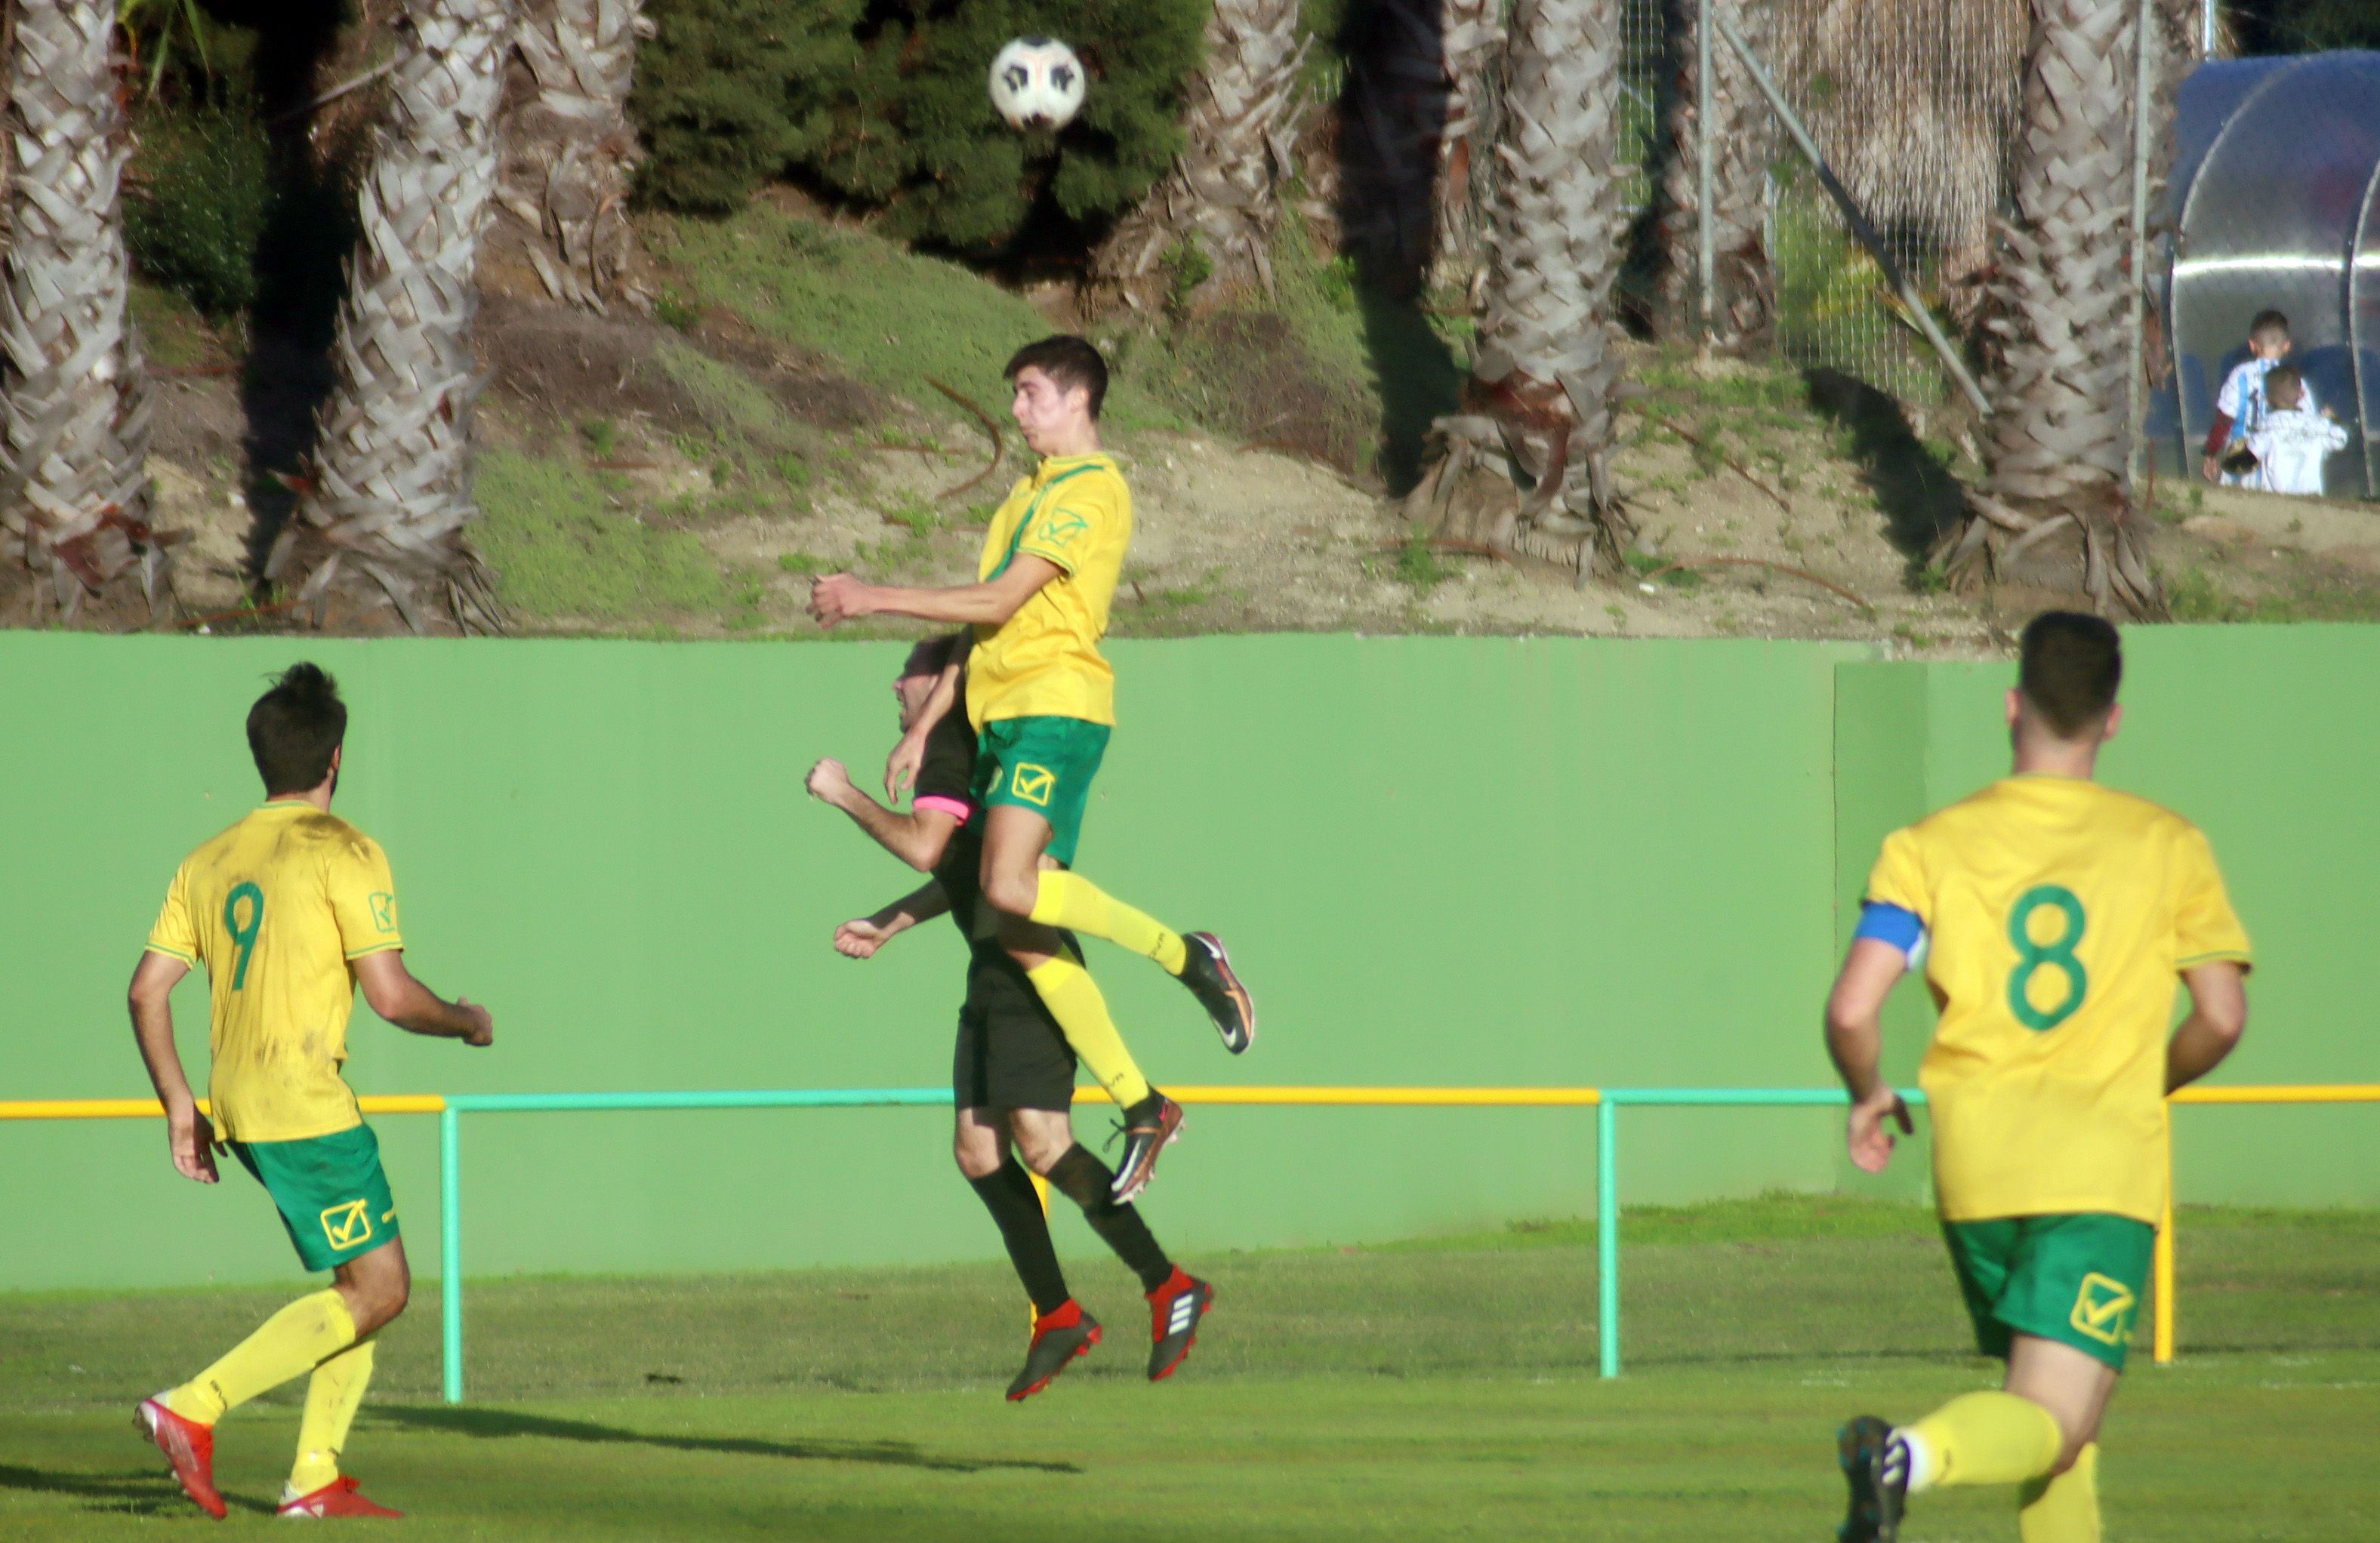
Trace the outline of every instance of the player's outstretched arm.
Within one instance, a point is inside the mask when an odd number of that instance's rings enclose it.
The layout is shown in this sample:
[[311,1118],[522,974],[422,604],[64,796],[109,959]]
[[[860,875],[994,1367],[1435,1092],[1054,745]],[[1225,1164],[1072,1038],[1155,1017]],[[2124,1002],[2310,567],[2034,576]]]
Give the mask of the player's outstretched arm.
[[941,916],[949,910],[948,899],[938,881],[930,881],[909,894],[866,917],[845,922],[837,928],[832,943],[838,952],[851,958],[868,959],[894,937],[926,920]]
[[409,973],[399,949],[389,949],[355,959],[354,969],[368,1003],[382,1018],[407,1031],[430,1037],[456,1038],[474,1047],[484,1048],[493,1041],[492,1017],[488,1009],[461,998],[451,1003],[439,997]]
[[819,762],[805,780],[808,792],[845,813],[870,837],[912,869],[928,873],[938,864],[959,821],[944,808],[931,808],[901,813],[880,804],[852,784],[846,768],[839,761],[829,758]]
[[1032,553],[1018,553],[994,578],[969,585],[935,588],[871,585],[846,572],[823,577],[814,583],[809,610],[823,627],[871,614],[901,615],[931,622],[1001,626],[1035,593],[1063,572],[1058,565]]
[[190,966],[179,958],[152,951],[144,953],[128,990],[128,1006],[138,1046],[167,1118],[170,1153],[176,1171],[193,1181],[208,1184],[218,1182],[211,1123],[198,1108],[176,1046],[169,993],[188,973]]
[[2181,972],[2192,998],[2192,1011],[2168,1042],[2167,1091],[2170,1093],[2210,1074],[2236,1048],[2244,1031],[2247,1014],[2243,971],[2236,962],[2222,961],[2195,966]]
[[1888,1161],[1896,1141],[1885,1124],[1892,1120],[1905,1135],[1914,1130],[1904,1101],[1881,1077],[1881,1009],[1889,992],[1907,969],[1909,955],[1898,947],[1871,937],[1855,938],[1829,997],[1825,1015],[1828,1051],[1852,1100],[1846,1129],[1847,1148],[1854,1163],[1866,1172],[1882,1172]]

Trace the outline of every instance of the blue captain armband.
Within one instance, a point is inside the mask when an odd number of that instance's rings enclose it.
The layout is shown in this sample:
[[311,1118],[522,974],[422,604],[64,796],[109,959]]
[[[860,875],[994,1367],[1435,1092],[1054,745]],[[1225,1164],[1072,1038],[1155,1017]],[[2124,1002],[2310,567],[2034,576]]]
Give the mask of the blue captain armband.
[[1864,903],[1861,918],[1853,935],[1855,940],[1864,938],[1884,942],[1904,953],[1907,969],[1914,970],[1923,963],[1929,940],[1924,922],[1914,912],[1889,903],[1870,900]]

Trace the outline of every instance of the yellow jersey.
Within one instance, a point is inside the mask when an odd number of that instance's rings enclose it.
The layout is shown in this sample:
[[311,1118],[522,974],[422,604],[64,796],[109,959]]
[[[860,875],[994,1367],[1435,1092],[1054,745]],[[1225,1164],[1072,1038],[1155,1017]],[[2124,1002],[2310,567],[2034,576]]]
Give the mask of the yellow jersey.
[[1113,671],[1099,650],[1132,531],[1132,495],[1113,460],[1102,452],[1084,456],[1044,458],[1033,475],[1016,483],[992,517],[978,567],[978,579],[989,582],[1019,553],[1042,557],[1062,570],[998,627],[978,625],[968,667],[966,708],[977,728],[992,720],[1048,715],[1113,725]]
[[1868,881],[1867,900],[1913,913],[1929,935],[1923,967],[1941,1014],[1919,1075],[1932,1113],[1937,1200],[1947,1221],[2075,1212],[2109,1212],[2157,1225],[2166,1206],[2169,1134],[2164,1081],[2180,970],[2214,960],[2250,964],[2250,943],[2231,907],[2207,840],[2192,824],[2159,806],[2084,780],[2018,774],[1888,836]]
[[380,845],[345,821],[298,800],[268,803],[190,854],[176,872],[146,947],[207,969],[212,987],[210,1099],[212,1123],[220,1136],[242,1141],[282,1141],[330,1135],[361,1124],[359,1106],[340,1075],[355,988],[351,961],[370,954],[404,947],[390,868]]

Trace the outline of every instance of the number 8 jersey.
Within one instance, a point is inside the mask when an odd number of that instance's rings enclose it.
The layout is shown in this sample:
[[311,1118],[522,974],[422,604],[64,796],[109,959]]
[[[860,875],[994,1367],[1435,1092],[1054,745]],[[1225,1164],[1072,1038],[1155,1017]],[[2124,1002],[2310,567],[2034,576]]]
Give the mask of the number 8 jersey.
[[1947,1221],[2097,1211],[2160,1222],[2168,1182],[2166,1054],[2180,970],[2213,961],[2251,962],[2249,942],[2231,907],[2206,837],[2184,819],[2153,803],[2082,780],[2023,773],[1999,782],[1888,837],[1868,881],[1861,934],[1892,941],[1922,965],[1941,1015],[1919,1077],[1932,1112],[1937,1199]]
[[298,800],[267,803],[193,852],[179,867],[146,947],[207,969],[212,984],[210,1102],[212,1123],[221,1136],[245,1142],[295,1140],[344,1131],[361,1123],[356,1099],[339,1074],[355,992],[351,960],[403,945],[389,864],[380,845],[344,820]]

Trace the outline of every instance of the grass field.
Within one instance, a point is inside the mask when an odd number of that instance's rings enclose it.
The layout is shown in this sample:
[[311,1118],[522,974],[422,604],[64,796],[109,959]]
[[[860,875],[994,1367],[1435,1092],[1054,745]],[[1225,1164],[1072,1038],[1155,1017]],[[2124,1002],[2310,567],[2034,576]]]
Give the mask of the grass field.
[[[1025,1307],[1002,1269],[986,1265],[675,1279],[532,1279],[473,1284],[468,1406],[437,1404],[434,1288],[384,1338],[379,1379],[349,1447],[348,1466],[422,1538],[1178,1539],[1830,1539],[1839,1507],[1831,1428],[1852,1411],[1907,1417],[1990,1376],[1973,1356],[1928,1217],[1913,1209],[1840,1200],[1774,1200],[1631,1214],[1626,1235],[1627,1375],[1597,1379],[1591,1230],[1572,1221],[1365,1250],[1231,1254],[1185,1261],[1215,1278],[1220,1304],[1190,1364],[1162,1387],[1140,1380],[1147,1319],[1128,1276],[1102,1259],[1075,1255],[1076,1290],[1111,1328],[1108,1343],[1037,1401],[1010,1408],[999,1397],[1024,1342]],[[2185,1211],[2181,1233],[2183,1359],[2159,1369],[2142,1353],[2110,1417],[2103,1474],[2111,1539],[2194,1543],[2380,1538],[2380,1215]],[[135,1294],[50,1294],[0,1298],[0,1538],[137,1538],[206,1524],[127,1425],[130,1404],[237,1338],[290,1289]],[[263,1526],[297,1425],[296,1387],[233,1415],[219,1430],[218,1468],[237,1530]],[[2005,1493],[1929,1495],[1907,1536],[1915,1543],[2013,1538]]]

